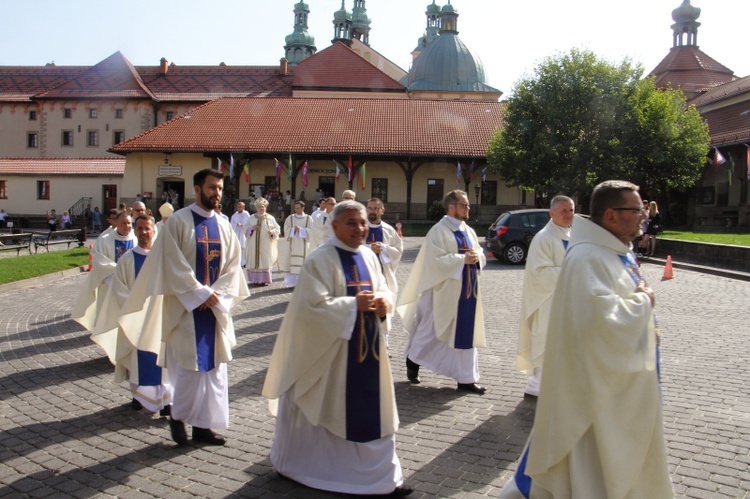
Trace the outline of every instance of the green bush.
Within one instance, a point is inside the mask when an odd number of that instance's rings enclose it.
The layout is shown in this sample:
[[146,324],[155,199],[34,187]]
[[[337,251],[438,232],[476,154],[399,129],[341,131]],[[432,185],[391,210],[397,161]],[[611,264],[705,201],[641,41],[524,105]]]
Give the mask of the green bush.
[[440,201],[433,201],[432,205],[428,209],[427,215],[428,219],[437,221],[441,219],[446,214],[445,209],[443,203]]

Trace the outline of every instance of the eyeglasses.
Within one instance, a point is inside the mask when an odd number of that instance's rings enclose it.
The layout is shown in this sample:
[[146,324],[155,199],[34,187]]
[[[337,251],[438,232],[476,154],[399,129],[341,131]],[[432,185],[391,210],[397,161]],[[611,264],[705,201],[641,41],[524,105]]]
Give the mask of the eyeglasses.
[[460,203],[455,203],[459,206],[466,207],[464,208],[470,209],[470,204],[466,203],[462,203],[458,202]]
[[636,208],[622,207],[620,208],[611,208],[615,211],[629,211],[636,212],[645,213],[649,210],[646,208],[640,208],[642,207]]

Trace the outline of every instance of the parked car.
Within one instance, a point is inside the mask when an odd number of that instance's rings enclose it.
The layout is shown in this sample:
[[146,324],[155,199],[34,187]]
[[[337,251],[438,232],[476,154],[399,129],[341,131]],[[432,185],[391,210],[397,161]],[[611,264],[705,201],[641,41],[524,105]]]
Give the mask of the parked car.
[[485,241],[485,247],[498,259],[511,264],[522,264],[526,259],[530,243],[536,233],[540,231],[550,220],[549,209],[526,209],[506,212],[500,215],[498,219],[490,226]]

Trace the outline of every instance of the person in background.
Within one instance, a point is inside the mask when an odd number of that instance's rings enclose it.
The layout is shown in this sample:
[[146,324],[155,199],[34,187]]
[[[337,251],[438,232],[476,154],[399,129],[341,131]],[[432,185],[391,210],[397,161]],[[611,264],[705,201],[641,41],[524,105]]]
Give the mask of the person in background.
[[648,208],[648,225],[646,233],[647,243],[646,247],[648,252],[647,255],[653,258],[656,245],[656,237],[661,228],[661,218],[656,201],[650,201]]
[[47,213],[47,223],[50,231],[55,231],[57,230],[58,222],[57,218],[56,211],[57,210],[53,209]]
[[277,244],[280,233],[280,227],[273,216],[267,213],[268,201],[261,197],[255,201],[256,213],[250,216],[245,227],[245,232],[247,239],[245,254],[245,263],[247,282],[250,284],[266,286],[272,284],[272,267],[276,264],[278,256]]

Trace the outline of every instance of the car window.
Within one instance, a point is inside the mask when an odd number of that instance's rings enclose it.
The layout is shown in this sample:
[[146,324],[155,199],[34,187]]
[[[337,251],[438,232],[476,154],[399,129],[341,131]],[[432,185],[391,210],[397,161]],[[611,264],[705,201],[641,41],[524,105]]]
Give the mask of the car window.
[[535,224],[535,218],[533,214],[521,214],[520,217],[521,222],[521,226],[525,228],[533,228]]
[[548,212],[541,212],[543,213],[539,213],[535,214],[536,222],[536,226],[537,228],[541,228],[549,222],[550,216]]

